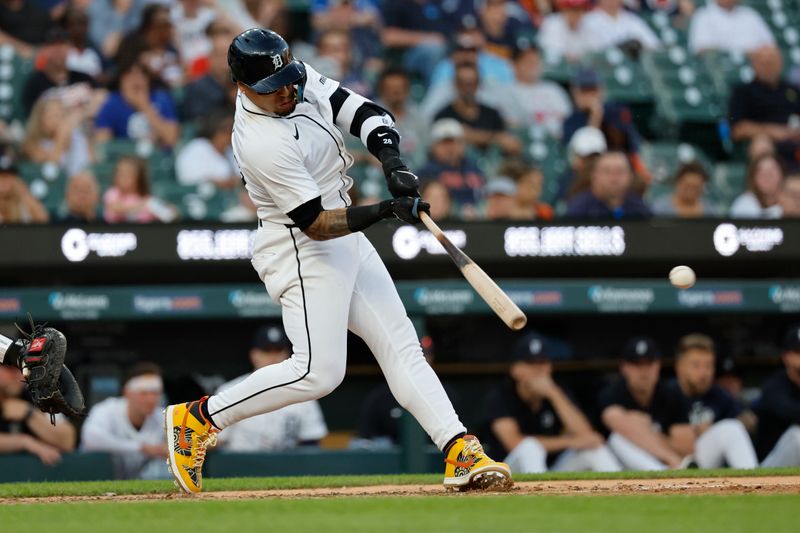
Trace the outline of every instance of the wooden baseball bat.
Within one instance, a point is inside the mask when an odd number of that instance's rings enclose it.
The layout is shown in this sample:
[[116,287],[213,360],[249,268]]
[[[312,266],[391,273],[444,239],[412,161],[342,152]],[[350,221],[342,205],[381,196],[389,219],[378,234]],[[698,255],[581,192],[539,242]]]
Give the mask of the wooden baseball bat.
[[481,297],[511,330],[520,330],[526,325],[527,319],[525,315],[519,308],[508,296],[478,265],[461,250],[453,244],[427,213],[421,211],[420,216],[423,223],[442,245],[461,272],[464,277]]

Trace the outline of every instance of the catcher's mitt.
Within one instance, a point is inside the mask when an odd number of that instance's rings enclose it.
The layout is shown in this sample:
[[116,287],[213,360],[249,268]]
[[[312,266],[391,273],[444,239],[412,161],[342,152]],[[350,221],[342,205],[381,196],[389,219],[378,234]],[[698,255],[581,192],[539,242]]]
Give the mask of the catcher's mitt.
[[84,398],[76,381],[69,369],[64,365],[67,343],[65,336],[59,330],[41,325],[34,325],[31,319],[31,334],[19,328],[24,337],[18,341],[19,347],[18,365],[27,384],[34,405],[44,412],[51,414],[51,423],[55,424],[55,414],[62,413],[71,418],[81,417],[85,410]]

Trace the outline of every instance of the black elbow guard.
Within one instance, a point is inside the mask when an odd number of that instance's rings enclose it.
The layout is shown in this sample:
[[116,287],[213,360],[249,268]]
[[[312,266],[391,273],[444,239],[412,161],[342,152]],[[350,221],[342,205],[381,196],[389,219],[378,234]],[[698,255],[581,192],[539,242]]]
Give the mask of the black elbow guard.
[[320,196],[308,201],[289,212],[287,214],[298,228],[303,231],[312,225],[322,211],[321,198]]

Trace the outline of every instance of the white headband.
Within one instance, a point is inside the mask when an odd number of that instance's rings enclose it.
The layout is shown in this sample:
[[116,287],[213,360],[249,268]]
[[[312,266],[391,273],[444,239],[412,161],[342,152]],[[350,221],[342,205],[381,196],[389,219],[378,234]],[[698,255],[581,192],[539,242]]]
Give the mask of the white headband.
[[161,377],[156,375],[142,375],[132,378],[125,384],[124,389],[130,392],[156,392],[161,393],[163,390],[163,382]]

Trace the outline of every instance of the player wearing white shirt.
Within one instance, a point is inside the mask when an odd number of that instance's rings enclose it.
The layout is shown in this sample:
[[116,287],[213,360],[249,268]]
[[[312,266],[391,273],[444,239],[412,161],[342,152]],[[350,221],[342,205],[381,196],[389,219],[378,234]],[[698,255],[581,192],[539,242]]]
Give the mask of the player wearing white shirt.
[[[314,445],[328,433],[322,412],[317,401],[313,400],[285,406],[280,409],[245,419],[227,429],[224,433],[220,434],[220,444],[226,451],[241,452],[275,451],[295,448],[302,445]],[[250,360],[255,370],[273,364],[281,363],[291,355],[291,345],[280,327],[276,326],[264,326],[257,331],[249,354]],[[244,375],[222,385],[217,392],[221,392],[242,382],[248,375]]]
[[[362,338],[371,349],[399,403],[412,413],[446,456],[445,485],[450,487],[511,485],[509,468],[488,458],[476,438],[467,434],[437,376],[423,357],[420,343],[391,278],[376,251],[361,231],[386,218],[398,218],[409,223],[419,223],[420,210],[427,212],[430,206],[419,199],[418,178],[408,170],[399,153],[399,136],[392,116],[381,107],[294,59],[285,40],[273,31],[254,28],[234,38],[227,59],[239,89],[232,144],[247,189],[258,210],[260,227],[255,238],[252,262],[272,299],[281,305],[284,328],[293,348],[292,358],[260,369],[238,384],[211,397],[194,402],[168,406],[165,415],[169,467],[184,492],[199,492],[202,487],[202,466],[207,448],[216,443],[217,433],[243,419],[327,395],[336,388],[345,376],[348,329]],[[353,181],[346,173],[354,159],[344,148],[343,131],[355,135],[382,164],[393,199],[366,206],[353,206],[347,192]]]
[[538,44],[548,57],[564,58],[570,61],[580,61],[584,55],[591,50],[590,41],[584,26],[585,12],[590,6],[590,0],[558,0],[557,5],[560,11],[548,15],[544,18],[537,36]]
[[589,41],[589,46],[592,51],[600,51],[630,41],[637,41],[646,49],[657,49],[661,47],[660,41],[651,28],[637,15],[623,9],[623,0],[598,0],[596,8],[585,16],[583,22],[583,28]]
[[197,185],[203,183],[212,183],[221,188],[227,188],[241,185],[241,179],[236,169],[230,142],[230,132],[234,121],[227,111],[215,110],[202,117],[199,136],[191,140],[178,152],[175,163],[176,177],[179,183],[186,185]]
[[763,46],[776,44],[774,38],[769,28],[757,11],[748,6],[739,6],[737,0],[710,0],[705,6],[698,9],[691,19],[689,30],[688,43],[690,51],[694,53],[699,53],[709,50],[718,50],[737,53],[744,53],[752,51]]
[[123,386],[123,396],[108,398],[96,404],[90,411],[81,431],[81,450],[88,452],[106,452],[112,454],[115,479],[154,479],[166,477],[163,466],[166,455],[163,422],[160,410],[163,387],[159,366],[150,363],[139,363],[131,369]]

